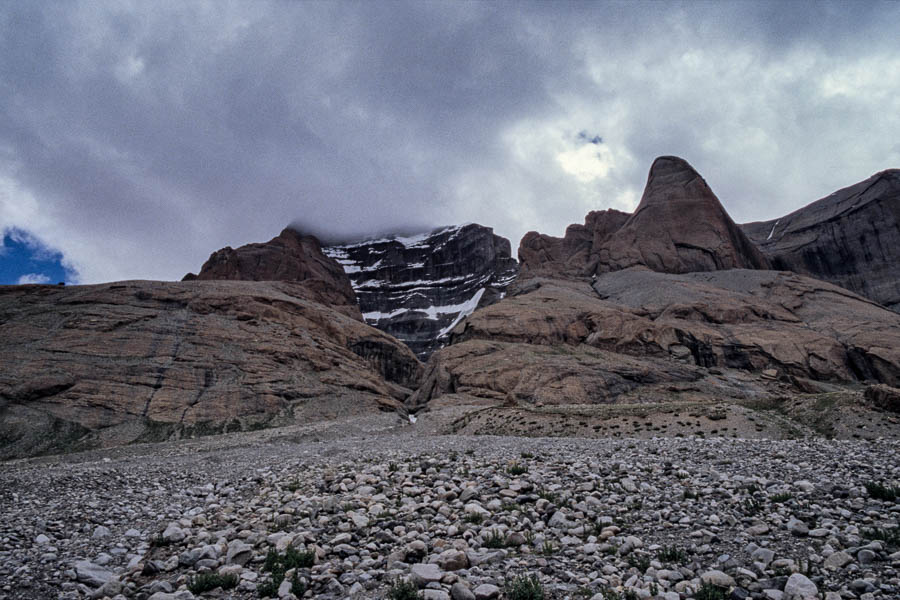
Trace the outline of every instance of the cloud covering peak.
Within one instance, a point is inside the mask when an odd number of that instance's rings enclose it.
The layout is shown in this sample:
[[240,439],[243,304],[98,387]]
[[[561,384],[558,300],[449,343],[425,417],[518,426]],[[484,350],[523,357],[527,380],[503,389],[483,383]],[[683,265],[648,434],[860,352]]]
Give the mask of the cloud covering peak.
[[477,221],[516,242],[527,229],[557,235],[591,209],[635,207],[653,157],[669,153],[685,157],[704,175],[737,222],[775,217],[900,162],[900,49],[894,26],[900,17],[900,3],[666,3],[520,3],[190,2],[170,3],[3,3],[0,15],[0,228],[21,228],[60,252],[85,282],[132,278],[174,279],[198,266],[214,249],[269,239],[295,221],[334,240],[390,231],[426,230],[442,223]]

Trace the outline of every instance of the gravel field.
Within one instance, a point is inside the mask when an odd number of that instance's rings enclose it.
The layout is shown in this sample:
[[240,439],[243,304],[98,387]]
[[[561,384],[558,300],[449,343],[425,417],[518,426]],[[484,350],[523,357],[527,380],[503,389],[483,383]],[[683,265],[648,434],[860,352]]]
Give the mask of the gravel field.
[[[401,580],[420,587],[420,597],[434,600],[508,597],[526,589],[520,576],[535,575],[546,598],[625,599],[635,598],[890,599],[900,598],[900,445],[897,441],[755,440],[705,438],[601,439],[428,435],[426,424],[398,427],[394,417],[382,416],[367,421],[268,431],[0,463],[0,600],[67,598],[258,598],[269,589],[274,597],[375,598],[399,597]],[[200,592],[203,583],[233,586]]]

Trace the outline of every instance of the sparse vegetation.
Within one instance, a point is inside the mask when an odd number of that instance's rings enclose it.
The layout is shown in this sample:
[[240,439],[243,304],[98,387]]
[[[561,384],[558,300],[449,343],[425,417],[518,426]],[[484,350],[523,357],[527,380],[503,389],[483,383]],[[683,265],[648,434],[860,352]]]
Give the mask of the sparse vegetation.
[[[260,597],[275,597],[281,584],[284,580],[287,572],[292,569],[309,568],[315,563],[315,553],[311,551],[300,551],[290,546],[284,553],[280,553],[273,549],[268,551],[263,567],[263,571],[270,573],[270,578],[257,586]],[[305,590],[305,586],[295,572],[291,582],[292,589],[303,590],[300,595],[293,592],[300,597]]]
[[683,550],[674,545],[670,546],[665,546],[657,552],[657,558],[660,562],[667,563],[672,563],[679,564],[683,562],[687,559],[687,553]]
[[238,582],[238,575],[221,575],[217,573],[203,573],[195,576],[190,579],[187,585],[190,592],[194,594],[198,594],[218,588],[225,590],[231,589],[237,586]]
[[485,547],[496,549],[507,547],[505,536],[498,530],[491,530],[483,543]]
[[880,500],[889,501],[893,501],[900,497],[900,487],[887,485],[877,482],[865,482],[865,487],[870,497]]
[[505,597],[509,600],[544,600],[545,596],[541,583],[536,575],[520,575],[514,577],[506,583],[504,587]]
[[633,552],[628,555],[627,560],[630,566],[638,569],[643,574],[650,566],[650,557],[641,553]]
[[792,494],[786,492],[784,493],[779,493],[774,495],[769,498],[774,503],[785,503],[793,498]]
[[470,512],[465,515],[464,520],[469,523],[477,525],[482,523],[484,519],[483,514],[475,512]]
[[517,462],[511,462],[506,471],[511,475],[516,476],[521,475],[527,472],[527,467]]
[[881,541],[890,547],[900,547],[900,527],[896,527],[891,529],[883,528],[878,528],[864,529],[862,532],[864,539],[875,541]]
[[387,594],[387,600],[414,600],[420,597],[418,590],[415,584],[409,581],[397,579],[391,585]]
[[694,597],[697,600],[727,600],[728,596],[728,591],[710,583],[704,582],[696,593]]

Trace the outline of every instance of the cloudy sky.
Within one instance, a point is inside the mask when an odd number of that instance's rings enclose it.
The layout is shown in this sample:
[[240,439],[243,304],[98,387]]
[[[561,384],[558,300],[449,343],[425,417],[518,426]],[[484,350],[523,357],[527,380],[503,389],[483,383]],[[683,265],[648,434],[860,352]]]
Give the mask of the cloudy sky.
[[295,221],[322,235],[347,238],[394,229],[411,230],[458,222],[480,222],[511,239],[514,248],[529,229],[557,235],[594,208],[634,209],[654,156],[679,154],[699,169],[737,222],[774,218],[900,162],[900,3],[852,2],[514,2],[125,2],[32,2],[0,3],[0,227],[3,231],[1,283],[65,280],[86,283],[130,278],[179,279],[220,247],[269,239]]

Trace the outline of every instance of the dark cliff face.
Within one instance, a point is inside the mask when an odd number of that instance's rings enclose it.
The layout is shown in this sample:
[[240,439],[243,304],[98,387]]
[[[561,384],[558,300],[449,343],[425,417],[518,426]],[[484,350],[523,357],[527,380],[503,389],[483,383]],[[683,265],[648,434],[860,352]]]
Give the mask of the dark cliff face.
[[864,181],[836,192],[777,220],[745,224],[740,227],[769,259],[775,269],[793,271],[833,283],[876,301],[900,313],[900,168],[879,173]]
[[324,252],[343,266],[351,281],[366,322],[406,343],[424,361],[433,351],[446,343],[448,334],[464,318],[478,307],[490,304],[500,298],[511,281],[516,277],[518,265],[511,256],[509,240],[493,234],[493,229],[475,224],[447,227],[415,236],[378,239],[325,248]]

